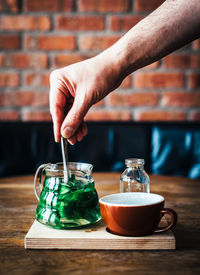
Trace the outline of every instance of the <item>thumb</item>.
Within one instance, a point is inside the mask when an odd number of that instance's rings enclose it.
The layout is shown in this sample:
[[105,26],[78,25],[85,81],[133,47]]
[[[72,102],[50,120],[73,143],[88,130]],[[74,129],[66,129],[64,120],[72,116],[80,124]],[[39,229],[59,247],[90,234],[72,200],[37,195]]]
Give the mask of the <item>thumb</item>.
[[84,117],[88,111],[89,107],[89,105],[84,102],[84,98],[83,100],[81,96],[76,95],[72,106],[68,113],[67,114],[62,124],[61,129],[61,135],[65,138],[69,138],[73,136],[74,135],[81,124],[84,118]]

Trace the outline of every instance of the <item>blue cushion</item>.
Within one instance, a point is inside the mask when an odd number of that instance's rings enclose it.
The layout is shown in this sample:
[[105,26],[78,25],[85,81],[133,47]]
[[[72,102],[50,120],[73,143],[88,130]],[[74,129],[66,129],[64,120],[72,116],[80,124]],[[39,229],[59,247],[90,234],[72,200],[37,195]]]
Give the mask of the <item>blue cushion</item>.
[[191,128],[175,127],[156,126],[152,128],[152,136],[151,145],[152,149],[151,154],[151,168],[153,174],[160,174],[184,176],[192,178],[200,178],[200,129],[196,128],[196,129]]

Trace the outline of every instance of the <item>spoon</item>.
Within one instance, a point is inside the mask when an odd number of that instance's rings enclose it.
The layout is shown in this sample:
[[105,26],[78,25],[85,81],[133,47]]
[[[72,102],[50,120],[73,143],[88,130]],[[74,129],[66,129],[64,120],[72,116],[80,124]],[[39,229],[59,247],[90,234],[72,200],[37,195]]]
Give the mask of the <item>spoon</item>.
[[68,170],[67,164],[68,158],[67,142],[67,139],[66,139],[61,136],[61,149],[63,162],[64,178],[64,182],[68,182],[69,175]]

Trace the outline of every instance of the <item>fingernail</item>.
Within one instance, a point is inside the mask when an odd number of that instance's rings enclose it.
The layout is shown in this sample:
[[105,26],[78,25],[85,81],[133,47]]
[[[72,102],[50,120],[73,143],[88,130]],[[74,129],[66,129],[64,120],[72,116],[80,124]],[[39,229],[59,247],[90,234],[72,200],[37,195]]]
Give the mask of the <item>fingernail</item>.
[[55,140],[56,143],[59,143],[60,141],[58,137],[56,137]]
[[73,134],[73,129],[71,127],[67,127],[63,129],[62,132],[62,136],[65,138],[70,138]]
[[72,145],[76,144],[75,143],[74,141],[68,140],[68,142]]

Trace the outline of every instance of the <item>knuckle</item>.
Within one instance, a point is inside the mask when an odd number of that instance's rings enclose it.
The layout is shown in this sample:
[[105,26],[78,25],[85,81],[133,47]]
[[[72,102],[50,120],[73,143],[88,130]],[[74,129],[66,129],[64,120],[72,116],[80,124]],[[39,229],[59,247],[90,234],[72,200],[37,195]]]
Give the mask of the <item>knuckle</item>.
[[82,118],[81,114],[77,113],[73,113],[72,115],[71,113],[71,121],[75,121],[73,122],[78,123],[80,124],[82,120]]
[[58,79],[58,78],[60,74],[60,69],[55,69],[57,70],[53,70],[50,74],[50,82],[52,82]]
[[53,104],[55,105],[51,105],[50,107],[50,111],[51,115],[55,118],[54,119],[58,118],[57,119],[60,117],[61,113],[61,109],[59,105],[57,104]]

